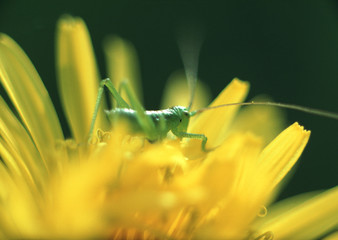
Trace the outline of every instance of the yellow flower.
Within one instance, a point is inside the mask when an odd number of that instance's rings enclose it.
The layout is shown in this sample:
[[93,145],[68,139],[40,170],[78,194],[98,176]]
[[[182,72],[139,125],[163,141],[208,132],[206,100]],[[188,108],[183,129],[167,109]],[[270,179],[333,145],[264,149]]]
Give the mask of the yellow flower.
[[[111,130],[102,110],[95,125],[96,141],[87,145],[89,127],[96,99],[99,77],[88,32],[82,20],[66,16],[58,22],[57,39],[57,68],[62,100],[72,134],[72,139],[65,139],[55,110],[38,74],[27,56],[13,40],[4,34],[0,35],[0,74],[1,82],[13,104],[13,112],[1,97],[0,143],[0,237],[6,238],[78,238],[141,239],[273,239],[306,239],[315,238],[332,230],[337,224],[337,210],[338,189],[334,188],[320,194],[310,194],[294,198],[275,206],[269,207],[277,193],[283,179],[299,158],[311,134],[296,123],[287,128],[271,141],[272,133],[280,127],[279,114],[275,109],[258,107],[237,113],[239,107],[231,107],[204,112],[193,120],[188,130],[192,133],[204,133],[208,138],[207,147],[216,149],[208,153],[201,152],[201,141],[185,139],[181,141],[169,136],[161,142],[151,144],[142,137],[130,135],[124,126],[116,126]],[[135,53],[131,45],[118,38],[106,43],[107,54],[111,77],[116,85],[124,77],[138,78]],[[248,83],[234,79],[215,100],[212,105],[243,101],[248,91]]]

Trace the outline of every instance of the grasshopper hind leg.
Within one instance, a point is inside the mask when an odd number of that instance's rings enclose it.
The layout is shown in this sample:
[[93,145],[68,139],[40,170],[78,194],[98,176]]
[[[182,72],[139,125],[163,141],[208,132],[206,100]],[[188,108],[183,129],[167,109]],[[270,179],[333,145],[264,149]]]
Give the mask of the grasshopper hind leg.
[[105,85],[109,91],[113,96],[117,103],[119,107],[124,108],[130,108],[129,106],[120,95],[113,85],[110,79],[108,78],[101,80],[98,92],[98,94],[94,110],[90,127],[88,141],[89,142],[91,141],[94,129],[94,127],[98,112],[102,97],[103,95]]
[[147,138],[150,142],[156,141],[159,139],[158,134],[159,134],[151,117],[147,115],[145,110],[134,94],[129,85],[127,81],[123,81],[121,84],[120,89],[125,91],[128,97],[131,107],[136,111],[136,115],[137,119]]

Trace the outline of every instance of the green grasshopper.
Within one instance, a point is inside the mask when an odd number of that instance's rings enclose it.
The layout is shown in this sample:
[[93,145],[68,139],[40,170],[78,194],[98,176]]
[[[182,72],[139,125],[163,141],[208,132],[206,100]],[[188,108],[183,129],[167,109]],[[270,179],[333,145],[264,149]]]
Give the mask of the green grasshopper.
[[105,112],[111,123],[116,119],[122,119],[129,123],[130,129],[132,133],[142,133],[151,143],[160,140],[166,137],[169,131],[179,138],[187,138],[200,139],[202,142],[202,151],[209,151],[205,147],[208,138],[202,134],[188,133],[187,130],[189,123],[190,117],[194,116],[197,112],[195,111],[189,112],[190,107],[176,106],[167,109],[154,111],[146,111],[132,92],[127,82],[122,82],[120,88],[125,91],[129,99],[130,105],[124,100],[113,85],[109,78],[101,81],[97,99],[93,116],[90,128],[89,138],[92,137],[93,130],[104,88],[106,86],[116,101],[119,107]]
[[[90,127],[89,136],[89,141],[92,137],[95,122],[104,90],[104,86],[108,89],[117,103],[118,107],[105,112],[111,124],[117,119],[121,119],[128,123],[132,134],[142,134],[150,142],[155,142],[164,139],[170,130],[178,139],[186,138],[201,140],[201,147],[202,151],[207,152],[213,149],[206,149],[206,145],[208,138],[203,134],[187,133],[190,118],[205,111],[228,106],[261,105],[273,106],[297,110],[338,120],[338,114],[316,109],[295,105],[271,102],[252,102],[232,103],[203,108],[195,111],[190,111],[194,96],[197,79],[197,58],[196,51],[190,51],[190,54],[182,54],[183,62],[186,72],[187,79],[190,87],[190,101],[188,107],[179,106],[175,106],[164,110],[146,111],[133,93],[127,82],[121,82],[120,91],[125,91],[130,103],[130,105],[124,100],[108,78],[101,81]],[[183,53],[182,48],[180,53]]]

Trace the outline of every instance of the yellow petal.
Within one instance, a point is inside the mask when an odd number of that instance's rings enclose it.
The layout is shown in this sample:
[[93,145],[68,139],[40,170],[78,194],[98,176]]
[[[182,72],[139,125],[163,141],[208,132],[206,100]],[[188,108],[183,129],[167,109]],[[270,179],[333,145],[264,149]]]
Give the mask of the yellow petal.
[[266,189],[268,191],[274,188],[285,176],[290,170],[296,162],[300,156],[304,149],[307,143],[310,136],[310,131],[307,131],[297,123],[294,123],[280,134],[264,149],[259,157],[258,162],[260,165],[260,169],[258,169],[258,177],[262,176],[263,177],[269,176],[271,180],[270,185],[269,185],[271,189]]
[[323,240],[338,240],[338,231],[337,231],[333,233],[328,235],[327,237],[323,238]]
[[[136,51],[133,45],[129,42],[119,37],[115,36],[114,37],[110,37],[105,40],[104,48],[106,56],[107,62],[107,66],[108,74],[114,85],[117,89],[122,81],[128,81],[132,89],[138,98],[138,100],[142,102],[142,90],[140,80],[140,72],[138,64],[137,56]],[[124,99],[129,103],[128,98],[127,100],[126,95],[123,91],[121,94]]]
[[[99,75],[95,61],[95,58],[89,34],[85,24],[82,19],[69,16],[64,16],[59,21],[57,27],[57,44],[56,48],[58,81],[61,92],[61,99],[73,136],[77,142],[84,143],[87,139],[90,125],[97,97],[99,80]],[[105,128],[106,125],[103,110],[99,111],[95,127]],[[102,101],[104,102],[104,96]]]
[[209,154],[205,161],[208,170],[200,184],[207,185],[207,202],[202,204],[204,207],[209,205],[214,208],[211,213],[215,212],[218,214],[208,214],[212,217],[210,222],[201,228],[199,233],[203,238],[220,239],[240,239],[240,236],[245,236],[245,230],[256,216],[262,204],[262,199],[269,193],[264,193],[265,183],[258,180],[255,176],[257,169],[256,159],[262,147],[262,142],[257,138],[250,134],[242,134],[238,133],[230,135],[221,146]]
[[[164,95],[162,101],[162,108],[166,108],[174,106],[184,106],[188,107],[190,99],[190,92],[185,74],[182,71],[174,73],[170,76],[166,85]],[[208,105],[211,99],[211,93],[209,88],[202,82],[198,81],[195,90],[195,95],[193,101],[192,110],[199,109]]]
[[[226,137],[229,125],[230,125],[238,109],[238,106],[231,106],[227,107],[215,109],[204,111],[200,116],[195,116],[196,119],[192,122],[188,129],[188,133],[194,133],[203,134],[208,137],[207,148],[217,147],[223,142]],[[235,103],[243,101],[247,94],[250,85],[246,82],[241,81],[237,79],[234,79],[218,96],[209,106],[215,106],[228,103]],[[192,141],[188,145],[199,143],[199,149],[200,147],[200,141]]]
[[264,218],[257,234],[258,235],[265,232],[271,231],[276,239],[316,239],[322,235],[334,229],[338,224],[338,187],[335,187],[320,194],[314,197],[304,199],[302,196],[302,201],[294,200],[299,203],[291,207],[289,203],[285,204],[285,208],[281,202],[282,207],[277,208],[279,214],[275,214],[273,208],[271,209],[272,217],[267,216],[265,220]]
[[26,55],[22,50],[11,38],[4,34],[0,34],[0,76],[1,82],[6,90],[22,120],[32,137],[37,148],[44,159],[48,157],[50,149],[54,149],[57,141],[63,139],[63,135],[59,121],[53,105],[49,96],[39,76],[34,67]]
[[48,167],[41,157],[25,128],[21,124],[9,109],[4,101],[0,96],[0,107],[1,111],[0,126],[0,149],[2,160],[13,175],[25,178],[27,183],[29,183],[34,188],[40,188],[44,184],[43,180]]
[[[242,192],[248,186],[243,186],[244,182],[243,181],[245,177],[249,178],[252,181],[254,169],[253,168],[257,157],[261,149],[261,141],[251,134],[247,133],[245,134],[233,134],[219,147],[210,153],[205,160],[206,164],[202,168],[208,168],[209,170],[201,184],[209,184],[210,191],[216,191],[211,195],[215,196],[233,191]],[[224,187],[228,185],[235,189],[224,191],[218,189],[219,186]],[[234,178],[226,182],[225,179],[231,176]]]

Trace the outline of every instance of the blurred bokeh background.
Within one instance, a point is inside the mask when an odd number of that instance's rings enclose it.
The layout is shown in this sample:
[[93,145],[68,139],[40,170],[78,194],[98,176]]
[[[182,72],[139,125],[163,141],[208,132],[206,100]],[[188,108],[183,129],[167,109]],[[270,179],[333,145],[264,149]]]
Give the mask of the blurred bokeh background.
[[[210,86],[214,98],[232,78],[236,77],[251,82],[250,98],[263,93],[270,95],[275,101],[296,104],[338,112],[337,98],[338,94],[338,2],[333,0],[281,0],[271,1],[259,0],[255,1],[241,0],[209,1],[167,1],[163,0],[151,1],[89,1],[1,0],[0,5],[0,32],[6,33],[18,42],[31,59],[43,80],[57,109],[61,121],[65,126],[65,120],[56,88],[54,48],[55,42],[55,23],[62,14],[69,14],[84,18],[90,32],[102,78],[106,76],[102,43],[106,35],[116,34],[132,42],[137,50],[141,69],[146,109],[158,109],[166,81],[172,72],[183,67],[177,44],[177,30],[187,23],[203,27],[204,40],[199,63],[199,77]],[[283,198],[304,192],[329,188],[338,184],[338,121],[286,109],[288,124],[297,121],[312,131],[312,136],[292,178],[279,198]]]

